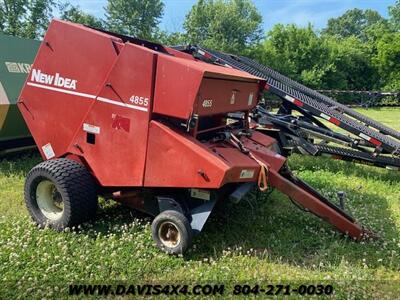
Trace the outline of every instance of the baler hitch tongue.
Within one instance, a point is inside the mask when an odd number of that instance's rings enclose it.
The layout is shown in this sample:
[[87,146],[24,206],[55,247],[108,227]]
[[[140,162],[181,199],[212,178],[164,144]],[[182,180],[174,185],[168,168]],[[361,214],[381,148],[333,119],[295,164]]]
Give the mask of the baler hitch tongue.
[[358,224],[355,219],[351,216],[342,208],[334,204],[306,183],[296,177],[285,167],[279,172],[271,169],[269,173],[269,181],[271,186],[275,187],[286,195],[295,202],[303,207],[306,211],[310,212],[333,225],[338,230],[356,240],[360,240],[364,237],[377,237],[377,235],[371,231]]

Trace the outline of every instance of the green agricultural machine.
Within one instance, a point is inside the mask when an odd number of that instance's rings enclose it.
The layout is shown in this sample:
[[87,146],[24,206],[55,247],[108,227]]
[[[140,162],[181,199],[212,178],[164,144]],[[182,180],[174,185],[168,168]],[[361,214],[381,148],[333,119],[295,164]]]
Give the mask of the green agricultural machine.
[[0,155],[13,151],[26,149],[34,146],[34,142],[17,107],[16,103],[22,87],[29,72],[39,46],[41,42],[33,40],[19,38],[0,34]]

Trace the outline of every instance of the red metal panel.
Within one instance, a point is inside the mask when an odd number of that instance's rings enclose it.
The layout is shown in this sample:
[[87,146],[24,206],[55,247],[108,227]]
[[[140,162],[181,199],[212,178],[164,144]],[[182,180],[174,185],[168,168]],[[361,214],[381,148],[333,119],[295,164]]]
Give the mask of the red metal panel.
[[[148,150],[145,177],[145,186],[162,187],[175,187],[218,188],[227,183],[234,182],[247,182],[256,180],[260,168],[258,163],[247,155],[227,144],[216,146],[203,144],[189,136],[185,134],[177,132],[162,124],[155,121],[151,121],[149,134]],[[248,174],[253,172],[253,177],[241,176],[243,169]]]
[[[258,177],[258,175],[260,168],[259,164],[247,155],[240,152],[237,148],[229,147],[229,149],[227,144],[225,147],[218,147],[212,148],[213,152],[219,156],[218,158],[223,160],[231,167],[227,171],[221,186],[227,183],[231,183],[235,182],[239,183],[244,182],[255,181]],[[247,174],[251,174],[243,177],[242,172],[244,170]]]
[[259,144],[261,144],[270,149],[273,145],[277,144],[277,141],[273,138],[267,135],[257,131],[253,131],[251,137],[248,138]]
[[[227,95],[219,94],[218,99],[221,97],[227,97],[230,101],[233,90],[243,90],[243,94],[242,98],[244,98],[244,89],[247,94],[246,103],[247,103],[250,90],[241,83],[242,81],[258,83],[264,81],[260,78],[255,77],[247,73],[236,70],[230,68],[213,65],[198,61],[164,55],[159,55],[157,67],[157,76],[153,112],[182,119],[188,119],[193,111],[198,95],[199,88],[204,77],[212,77],[216,83],[212,84],[213,92],[207,93],[210,98],[214,98],[214,93],[219,93],[228,83],[223,83],[224,87],[217,87],[221,79],[232,80],[229,84],[229,91]],[[256,103],[258,99],[258,93],[260,86],[256,87],[250,84],[254,90],[254,96],[253,103]],[[226,109],[225,111],[235,111]],[[204,89],[202,93],[206,93]]]
[[255,107],[258,101],[259,89],[259,84],[257,81],[249,82],[243,82],[231,80],[218,80],[211,78],[204,78],[200,87],[196,103],[194,105],[195,107],[194,112],[200,116],[206,116],[221,113],[240,111],[247,111]]
[[93,102],[95,95],[99,92],[107,73],[116,57],[116,53],[111,42],[116,38],[98,32],[79,25],[55,20],[50,25],[33,65],[32,70],[28,77],[21,95],[18,105],[29,128],[44,158],[46,158],[42,150],[43,146],[50,143],[55,155],[60,156],[64,154],[77,128],[81,126],[81,122],[88,109]]
[[190,60],[176,58],[163,55],[158,56],[156,82],[153,108],[153,112],[183,119],[188,119],[193,110],[193,105],[202,77],[202,70],[191,69],[187,64]]
[[195,59],[192,54],[185,53],[181,51],[176,50],[169,47],[165,47],[166,50],[172,55],[176,57],[183,58],[194,61]]
[[[272,145],[273,144],[268,144],[258,143],[254,141],[252,136],[252,139],[248,139],[244,138],[242,142],[246,148],[260,160],[265,162],[265,163],[269,168],[274,170],[279,171],[284,164],[286,160],[286,158],[275,152],[269,149]],[[268,138],[270,139],[274,141],[272,138]]]
[[208,188],[217,188],[220,186],[225,173],[229,169],[228,165],[219,159],[202,144],[188,135],[176,132],[167,126],[155,121],[150,122],[147,159],[144,185],[148,187],[185,187]]
[[[70,147],[70,152],[82,155],[102,186],[141,186],[143,181],[147,144],[148,127],[151,107],[153,84],[153,72],[155,65],[156,56],[153,51],[131,44],[126,44],[122,49],[117,61],[106,81],[106,85],[99,95],[98,99],[92,108],[79,129],[76,137]],[[87,143],[87,131],[97,132],[95,144]],[[79,145],[79,151],[75,145]]]

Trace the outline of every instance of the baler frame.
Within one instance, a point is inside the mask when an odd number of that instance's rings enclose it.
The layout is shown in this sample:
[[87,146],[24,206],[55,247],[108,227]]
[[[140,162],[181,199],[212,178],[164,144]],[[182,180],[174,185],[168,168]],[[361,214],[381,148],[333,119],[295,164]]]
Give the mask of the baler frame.
[[[192,49],[187,53],[153,43],[62,21],[52,21],[20,97],[18,105],[28,125],[45,161],[32,169],[27,178],[25,197],[29,211],[39,225],[61,229],[92,218],[98,193],[155,216],[152,226],[153,237],[160,248],[175,254],[185,251],[189,247],[193,234],[200,233],[217,200],[228,197],[235,202],[240,201],[257,183],[261,191],[274,186],[306,209],[334,226],[341,232],[357,240],[373,234],[361,226],[347,213],[290,172],[275,139],[256,130],[250,120],[256,118],[255,110],[265,84],[262,78],[237,70],[199,61],[193,53],[207,54],[199,48]],[[47,220],[42,212],[51,206],[38,204],[38,196],[46,203],[62,199],[65,209],[59,218]],[[38,192],[38,188],[43,180],[52,182],[56,189]],[[393,145],[391,139],[388,143],[380,142],[379,151],[388,151]],[[274,90],[268,77],[268,90]],[[298,138],[305,145],[309,141]],[[83,190],[79,194],[75,185]],[[79,176],[86,179],[79,183]],[[64,108],[60,112],[59,103]]]

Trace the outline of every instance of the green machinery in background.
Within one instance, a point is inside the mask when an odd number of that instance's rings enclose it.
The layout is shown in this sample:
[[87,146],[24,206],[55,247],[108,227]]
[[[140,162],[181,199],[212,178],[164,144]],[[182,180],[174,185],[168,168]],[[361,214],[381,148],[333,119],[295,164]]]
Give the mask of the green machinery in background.
[[12,151],[25,149],[34,146],[33,140],[17,107],[16,103],[22,87],[29,72],[39,46],[41,42],[33,40],[19,38],[5,35],[0,33],[0,155]]

